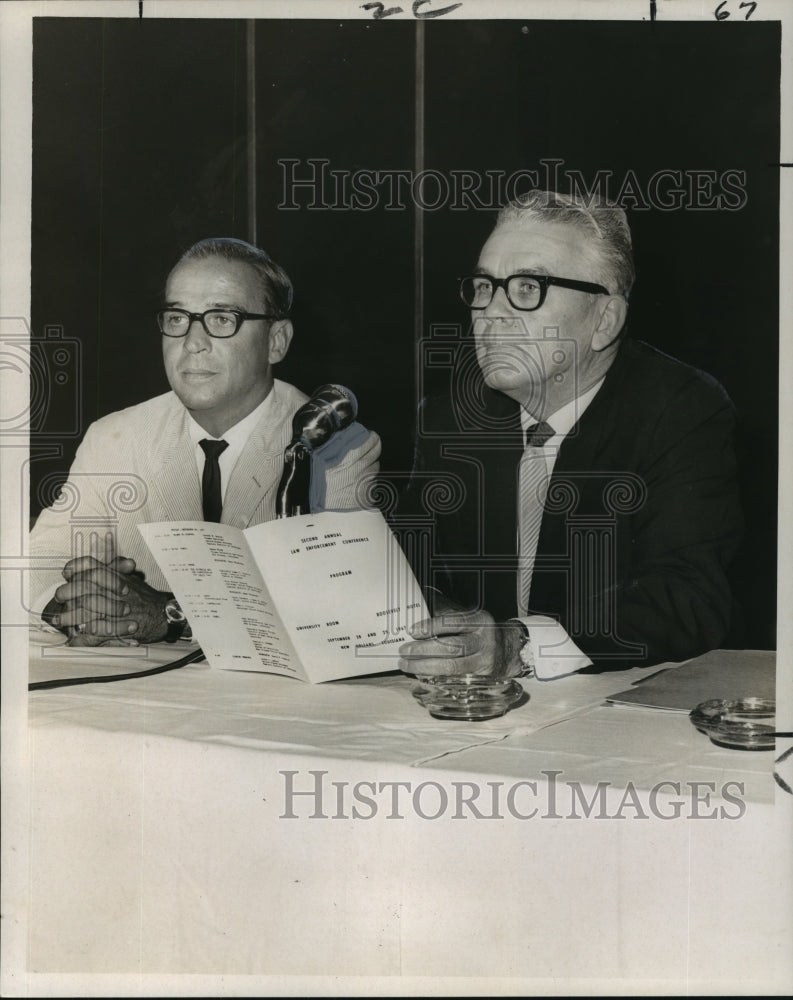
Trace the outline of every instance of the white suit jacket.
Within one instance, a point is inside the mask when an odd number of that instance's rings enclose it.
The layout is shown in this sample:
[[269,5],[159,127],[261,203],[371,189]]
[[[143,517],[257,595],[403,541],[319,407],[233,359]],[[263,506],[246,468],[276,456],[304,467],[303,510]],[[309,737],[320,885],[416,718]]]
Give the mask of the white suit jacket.
[[[86,553],[104,561],[114,554],[131,557],[153,588],[168,591],[168,585],[139,532],[137,525],[150,522],[203,520],[201,485],[191,440],[187,428],[187,411],[173,392],[168,393],[104,417],[89,426],[58,499],[40,515],[30,537],[30,595],[33,609],[38,610],[41,596],[63,581],[61,571],[67,560]],[[275,379],[273,409],[256,425],[228,480],[221,522],[243,528],[274,519],[276,493],[283,469],[283,452],[290,440],[292,415],[309,397],[291,385]],[[377,473],[381,447],[379,437],[355,423],[341,435],[350,445],[342,455],[337,441],[312,455],[312,481],[324,476],[324,507],[335,511],[362,507],[361,481]]]

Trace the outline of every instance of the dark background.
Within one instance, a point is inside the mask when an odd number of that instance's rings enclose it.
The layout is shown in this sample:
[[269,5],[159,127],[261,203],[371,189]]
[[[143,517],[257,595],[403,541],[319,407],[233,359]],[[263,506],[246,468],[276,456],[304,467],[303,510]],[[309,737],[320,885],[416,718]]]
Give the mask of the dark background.
[[[630,334],[711,373],[724,385],[737,407],[747,539],[735,568],[736,591],[745,611],[747,647],[775,647],[777,472],[779,125],[780,26],[768,23],[302,21],[273,20],[256,24],[257,241],[284,266],[296,285],[295,341],[275,374],[307,391],[328,380],[349,385],[359,398],[361,419],[384,439],[383,468],[391,472],[409,469],[420,372],[420,339],[438,325],[465,327],[467,317],[456,295],[455,277],[469,270],[494,220],[492,211],[386,209],[382,203],[368,211],[308,209],[278,209],[285,191],[279,159],[327,159],[334,170],[500,170],[539,169],[542,157],[559,159],[590,181],[600,169],[612,170],[616,189],[629,169],[645,182],[656,170],[745,170],[747,202],[739,211],[629,210],[638,270],[629,319]],[[34,23],[32,301],[32,337],[43,342],[45,388],[33,386],[31,504],[34,516],[65,477],[81,435],[94,418],[167,390],[155,318],[166,273],[184,249],[209,234],[249,238],[246,149],[246,24],[241,20],[37,19]],[[416,127],[417,32],[424,31],[424,129]],[[416,319],[417,286],[424,305]]]

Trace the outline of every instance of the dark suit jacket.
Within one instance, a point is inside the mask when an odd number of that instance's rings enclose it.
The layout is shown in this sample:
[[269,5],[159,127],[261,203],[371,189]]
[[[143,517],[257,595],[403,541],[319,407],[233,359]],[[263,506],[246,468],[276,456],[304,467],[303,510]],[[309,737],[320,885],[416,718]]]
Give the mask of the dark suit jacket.
[[[725,571],[740,541],[742,527],[733,444],[734,407],[716,380],[640,342],[625,339],[596,397],[560,447],[548,492],[531,589],[530,611],[556,617],[583,651],[597,664],[626,665],[684,659],[722,645],[729,630],[732,602]],[[417,568],[421,577],[468,607],[484,607],[500,620],[516,615],[517,467],[523,447],[517,403],[469,379],[457,381],[450,396],[425,399],[420,410],[416,463],[401,511],[408,517],[432,516],[434,538],[429,554]],[[435,510],[426,509],[434,488]]]

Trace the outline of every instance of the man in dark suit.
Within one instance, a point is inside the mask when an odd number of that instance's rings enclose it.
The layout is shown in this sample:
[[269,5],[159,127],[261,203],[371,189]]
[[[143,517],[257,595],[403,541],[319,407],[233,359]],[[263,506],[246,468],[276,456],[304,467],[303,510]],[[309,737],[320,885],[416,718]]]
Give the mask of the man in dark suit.
[[549,679],[582,669],[681,660],[720,646],[728,633],[732,604],[725,571],[738,545],[742,526],[732,440],[733,408],[722,387],[709,376],[624,335],[628,298],[634,275],[630,234],[624,212],[614,207],[593,207],[552,192],[533,191],[502,209],[473,274],[460,280],[460,294],[471,310],[476,365],[460,364],[451,395],[422,401],[416,463],[409,496],[429,478],[446,485],[455,496],[434,518],[435,551],[430,582],[436,590],[434,617],[414,630],[415,641],[402,648],[403,668],[410,673],[528,675]]

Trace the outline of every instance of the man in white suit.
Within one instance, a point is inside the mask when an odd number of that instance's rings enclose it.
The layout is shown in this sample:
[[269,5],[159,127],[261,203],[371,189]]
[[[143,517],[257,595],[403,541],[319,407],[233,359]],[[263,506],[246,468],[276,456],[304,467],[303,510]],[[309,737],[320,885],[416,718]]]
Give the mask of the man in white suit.
[[[31,537],[31,596],[46,622],[68,633],[73,645],[134,644],[170,640],[189,634],[189,626],[137,529],[139,524],[168,520],[215,520],[242,528],[274,519],[276,490],[283,468],[283,452],[290,440],[292,416],[308,398],[296,388],[273,377],[273,365],[285,357],[294,332],[288,314],[293,290],[286,273],[265,252],[238,239],[205,239],[183,254],[166,281],[165,308],[158,314],[166,373],[172,391],[98,420],[88,428],[59,499],[39,516]],[[363,477],[377,473],[380,450],[379,437],[355,422],[312,454],[311,510],[357,508],[356,488]]]

